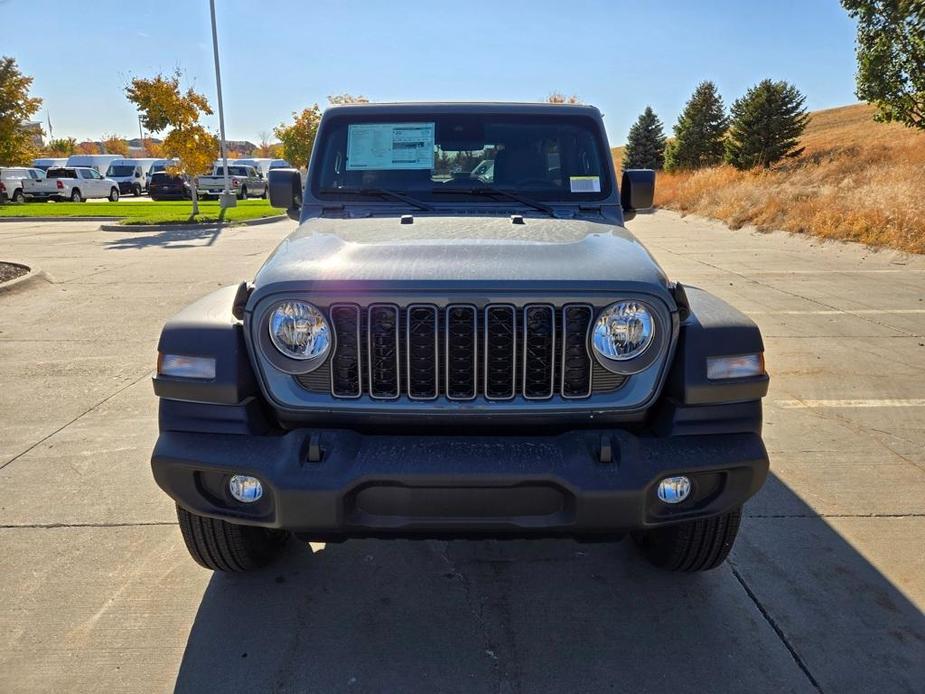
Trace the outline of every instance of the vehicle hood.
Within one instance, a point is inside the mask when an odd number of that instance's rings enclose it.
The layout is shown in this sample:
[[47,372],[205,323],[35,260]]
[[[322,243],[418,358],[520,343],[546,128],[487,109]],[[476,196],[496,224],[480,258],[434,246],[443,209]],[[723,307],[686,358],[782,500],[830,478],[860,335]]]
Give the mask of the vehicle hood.
[[260,294],[291,289],[309,289],[316,283],[371,287],[396,284],[449,285],[478,282],[504,288],[511,282],[531,285],[557,283],[574,289],[618,284],[622,289],[661,293],[666,292],[667,277],[643,245],[625,228],[608,223],[581,220],[523,217],[524,224],[514,224],[508,216],[415,216],[412,223],[402,223],[398,217],[374,217],[351,219],[310,219],[279,244],[256,275],[255,288]]

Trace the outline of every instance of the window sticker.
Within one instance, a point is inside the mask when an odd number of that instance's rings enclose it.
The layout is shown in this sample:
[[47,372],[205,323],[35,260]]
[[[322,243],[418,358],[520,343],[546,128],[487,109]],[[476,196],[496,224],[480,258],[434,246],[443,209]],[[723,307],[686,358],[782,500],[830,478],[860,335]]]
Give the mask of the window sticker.
[[570,192],[575,193],[595,193],[601,191],[599,176],[570,176]]
[[391,170],[434,169],[435,122],[423,123],[350,124],[348,128],[346,170]]

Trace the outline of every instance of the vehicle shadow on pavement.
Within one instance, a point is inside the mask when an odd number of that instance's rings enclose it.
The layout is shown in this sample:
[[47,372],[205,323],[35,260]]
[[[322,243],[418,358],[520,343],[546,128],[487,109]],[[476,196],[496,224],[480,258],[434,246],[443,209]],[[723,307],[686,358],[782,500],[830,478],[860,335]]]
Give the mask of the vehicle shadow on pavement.
[[201,228],[190,228],[168,229],[151,233],[131,232],[120,231],[111,233],[125,234],[122,238],[105,242],[106,250],[135,250],[155,246],[171,249],[178,249],[212,245],[217,241],[220,234],[228,225],[219,223],[212,225],[205,225]]
[[[748,509],[731,561],[716,571],[697,575],[669,574],[648,567],[630,543],[581,544],[566,540],[508,541],[350,541],[311,550],[295,542],[280,561],[263,571],[243,576],[214,574],[202,599],[178,673],[175,691],[376,691],[504,692],[693,691],[915,691],[925,679],[925,616],[836,530],[773,476]],[[767,513],[767,507],[787,509],[785,514]]]

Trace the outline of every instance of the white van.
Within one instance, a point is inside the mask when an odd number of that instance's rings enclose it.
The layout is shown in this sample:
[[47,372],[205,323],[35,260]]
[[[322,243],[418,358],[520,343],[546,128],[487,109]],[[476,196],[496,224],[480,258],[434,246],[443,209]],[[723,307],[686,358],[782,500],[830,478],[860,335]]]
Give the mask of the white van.
[[147,191],[152,166],[161,160],[153,158],[142,158],[132,159],[126,158],[124,159],[117,159],[111,162],[105,175],[119,184],[119,190],[121,194],[131,194],[138,196]]
[[66,164],[67,167],[88,167],[96,169],[101,175],[105,175],[110,164],[114,161],[125,158],[121,155],[103,154],[97,155],[73,155],[68,158]]
[[67,158],[38,158],[33,160],[32,167],[46,172],[48,168],[64,166],[67,162]]

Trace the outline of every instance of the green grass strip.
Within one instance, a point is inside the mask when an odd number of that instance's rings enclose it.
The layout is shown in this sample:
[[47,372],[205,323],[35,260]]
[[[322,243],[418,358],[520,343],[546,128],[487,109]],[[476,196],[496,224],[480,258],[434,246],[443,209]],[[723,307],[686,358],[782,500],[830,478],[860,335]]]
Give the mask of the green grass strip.
[[109,217],[122,219],[124,224],[165,224],[208,223],[220,221],[232,222],[262,218],[282,214],[283,210],[273,209],[265,199],[238,201],[236,207],[225,210],[224,216],[217,201],[199,202],[200,214],[192,218],[192,206],[190,201],[103,202],[99,203],[43,202],[18,204],[10,203],[0,205],[0,218],[59,217],[63,219],[70,217]]

